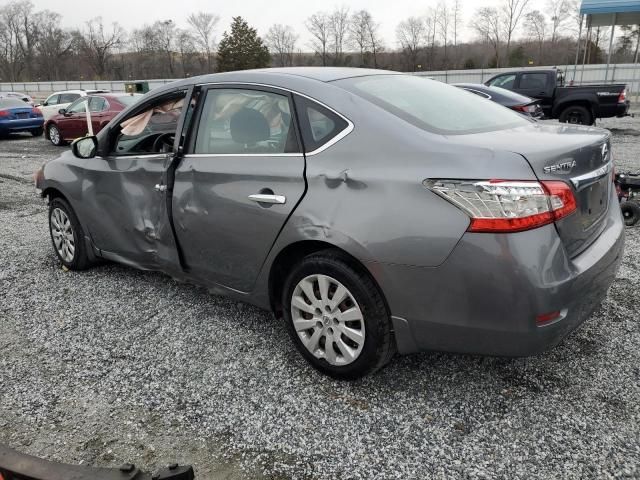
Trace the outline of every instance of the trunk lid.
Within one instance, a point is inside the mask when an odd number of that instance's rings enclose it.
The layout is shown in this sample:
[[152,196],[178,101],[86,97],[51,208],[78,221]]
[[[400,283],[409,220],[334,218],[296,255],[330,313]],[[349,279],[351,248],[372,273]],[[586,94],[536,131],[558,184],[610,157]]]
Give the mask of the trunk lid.
[[556,222],[557,230],[569,255],[573,257],[578,255],[590,245],[602,232],[605,226],[604,219],[608,209],[612,183],[612,160],[610,140],[610,133],[605,129],[577,126],[536,123],[530,126],[485,133],[460,136],[456,139],[464,143],[499,150],[506,150],[523,155],[539,180],[560,180],[572,186],[578,207],[576,212]]

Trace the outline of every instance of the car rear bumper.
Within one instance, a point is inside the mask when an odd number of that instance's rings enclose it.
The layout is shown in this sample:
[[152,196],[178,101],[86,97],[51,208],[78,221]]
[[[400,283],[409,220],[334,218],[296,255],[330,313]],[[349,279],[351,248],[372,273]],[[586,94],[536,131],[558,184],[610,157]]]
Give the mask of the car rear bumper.
[[[613,190],[611,204],[606,220],[607,226],[598,239],[577,257],[569,258],[553,224],[529,231],[509,234],[494,234],[466,233],[448,259],[440,267],[430,268],[376,264],[370,265],[370,270],[382,287],[392,313],[399,353],[433,350],[508,356],[525,356],[539,353],[558,343],[570,332],[587,319],[603,300],[614,278],[621,259],[624,245],[624,226]],[[563,312],[561,318],[542,326],[537,326],[536,317],[555,311]]]
[[0,123],[0,132],[5,133],[20,132],[33,130],[38,129],[43,127],[44,123],[44,118],[27,118],[29,119],[5,120]]

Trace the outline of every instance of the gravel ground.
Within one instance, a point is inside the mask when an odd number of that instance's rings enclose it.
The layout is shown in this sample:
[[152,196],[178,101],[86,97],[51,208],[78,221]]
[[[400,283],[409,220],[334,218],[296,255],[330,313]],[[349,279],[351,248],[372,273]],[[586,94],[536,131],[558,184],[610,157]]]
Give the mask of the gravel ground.
[[[47,231],[45,206],[34,195],[30,176],[43,160],[61,152],[41,139],[17,136],[0,144],[0,443],[52,460],[114,467],[128,461],[152,471],[174,461],[194,464],[199,479],[284,478],[487,478],[530,479],[640,478],[640,335],[638,299],[640,288],[640,228],[628,229],[624,262],[605,302],[582,327],[553,351],[525,360],[430,353],[397,358],[380,373],[352,384],[332,381],[311,370],[294,350],[282,325],[263,311],[175,282],[166,276],[109,264],[81,273],[64,272],[54,257]],[[614,129],[614,151],[618,168],[640,169],[640,119],[601,121],[600,125]]]

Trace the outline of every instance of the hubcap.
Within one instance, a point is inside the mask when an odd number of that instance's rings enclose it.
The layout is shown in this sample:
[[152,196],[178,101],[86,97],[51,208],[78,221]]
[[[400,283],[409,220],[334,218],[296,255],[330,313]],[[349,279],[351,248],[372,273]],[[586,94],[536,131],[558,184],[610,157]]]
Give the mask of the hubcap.
[[75,253],[75,246],[74,233],[69,218],[65,212],[59,208],[54,208],[50,217],[50,227],[51,233],[56,250],[59,255],[65,262],[69,263],[73,261]]
[[53,143],[57,144],[60,140],[60,135],[58,130],[55,126],[51,126],[49,132],[50,139],[51,139]]
[[365,339],[365,327],[363,315],[355,299],[349,290],[339,282],[331,277],[324,275],[319,274],[306,277],[297,284],[293,292],[291,304],[291,312],[293,325],[300,339],[309,352],[317,358],[324,358],[330,365],[342,366],[354,362],[361,354]]

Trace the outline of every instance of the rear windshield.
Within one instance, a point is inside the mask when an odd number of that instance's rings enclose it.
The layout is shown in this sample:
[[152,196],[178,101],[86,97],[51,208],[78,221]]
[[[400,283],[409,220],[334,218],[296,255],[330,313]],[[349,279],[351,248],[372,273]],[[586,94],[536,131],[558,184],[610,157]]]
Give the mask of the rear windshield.
[[521,115],[491,101],[469,92],[437,81],[406,75],[377,75],[339,80],[334,83],[364,98],[406,121],[425,130],[442,134],[465,134],[497,130],[529,124]]
[[128,95],[118,96],[117,99],[120,103],[126,106],[128,106],[132,105],[138,101],[143,96],[139,94],[134,94],[132,95]]
[[0,108],[29,108],[29,105],[25,104],[25,102],[19,99],[15,98],[0,98]]

